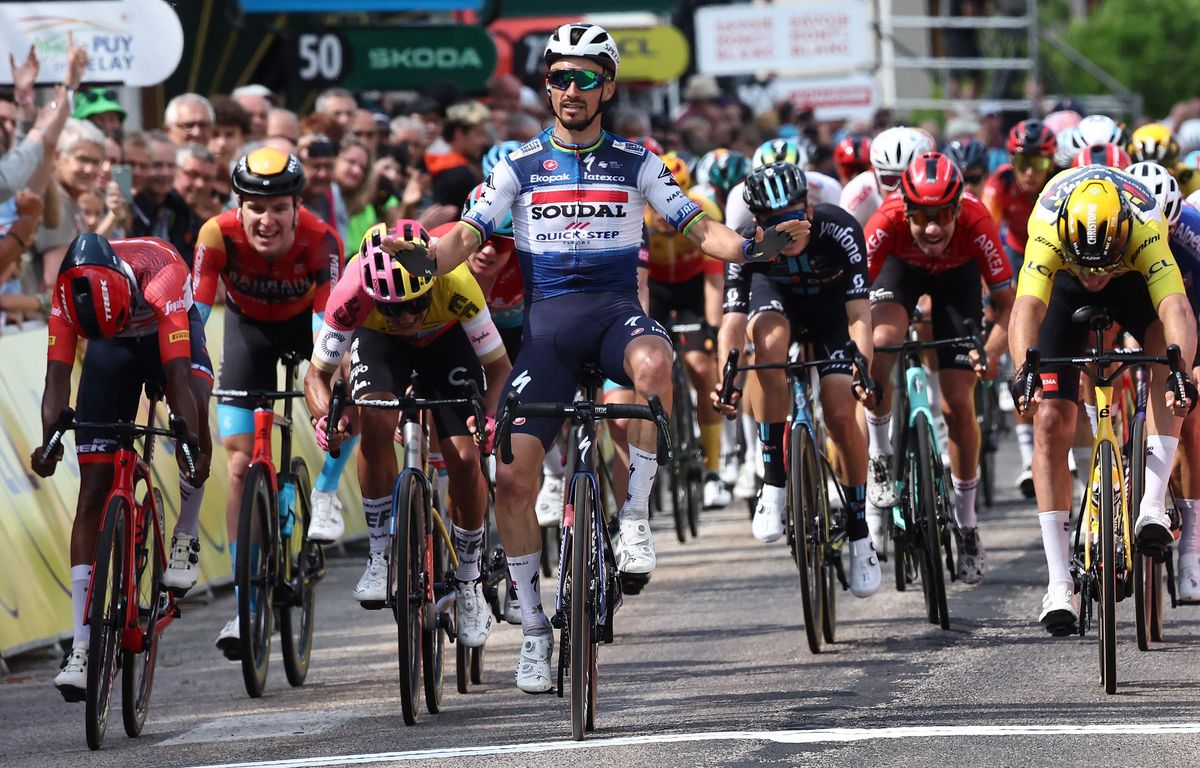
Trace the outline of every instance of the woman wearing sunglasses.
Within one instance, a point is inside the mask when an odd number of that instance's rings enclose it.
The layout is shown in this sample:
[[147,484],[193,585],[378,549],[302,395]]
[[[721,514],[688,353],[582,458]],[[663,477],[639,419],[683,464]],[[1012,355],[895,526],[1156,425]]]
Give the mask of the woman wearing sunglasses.
[[[870,219],[865,229],[872,283],[871,298],[875,348],[900,343],[907,334],[912,311],[920,295],[928,293],[932,302],[932,327],[934,340],[959,336],[950,310],[979,324],[982,304],[981,275],[995,307],[996,320],[986,345],[988,375],[994,376],[1006,343],[1008,317],[1014,299],[1012,267],[1003,253],[998,230],[986,207],[973,196],[963,194],[963,175],[947,156],[932,151],[916,158],[902,175],[899,195],[890,197]],[[974,380],[982,362],[970,360],[966,349],[938,349],[943,414],[948,428],[956,529],[959,551],[958,578],[971,585],[984,579],[986,557],[976,527],[975,494],[980,443],[973,402]],[[877,508],[868,513],[879,516],[894,500],[894,486],[891,476],[891,370],[897,355],[875,353],[870,374],[882,384],[882,396],[868,415],[870,488],[868,503]]]

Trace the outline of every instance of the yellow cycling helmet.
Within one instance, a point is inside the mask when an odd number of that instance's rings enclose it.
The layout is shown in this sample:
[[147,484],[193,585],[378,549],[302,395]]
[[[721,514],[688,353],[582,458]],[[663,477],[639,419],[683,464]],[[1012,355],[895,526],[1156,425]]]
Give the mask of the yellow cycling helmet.
[[1120,262],[1132,230],[1132,214],[1129,203],[1113,182],[1107,179],[1089,179],[1082,182],[1065,198],[1060,206],[1057,223],[1059,240],[1064,249],[1066,261],[1089,270],[1109,271]]
[[1127,147],[1128,153],[1134,162],[1152,161],[1169,168],[1173,167],[1179,158],[1179,146],[1170,128],[1162,123],[1150,123],[1135,130]]
[[406,271],[397,259],[387,254],[377,243],[386,237],[413,242],[427,248],[431,237],[417,221],[401,219],[389,228],[383,223],[374,224],[364,235],[360,244],[359,257],[363,285],[366,292],[375,301],[377,309],[388,315],[388,310],[395,305],[412,302],[403,308],[413,314],[425,310],[432,298],[431,290],[435,279],[413,275]]
[[676,182],[681,189],[686,192],[692,187],[692,177],[685,161],[673,152],[659,156],[672,174]]

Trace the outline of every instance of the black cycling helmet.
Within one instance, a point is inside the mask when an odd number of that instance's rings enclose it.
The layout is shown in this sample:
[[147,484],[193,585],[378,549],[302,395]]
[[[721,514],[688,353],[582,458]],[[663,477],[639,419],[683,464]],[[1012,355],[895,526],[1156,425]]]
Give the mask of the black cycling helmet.
[[949,142],[943,149],[943,154],[950,158],[964,174],[970,169],[980,168],[986,171],[989,165],[987,148],[979,141],[971,138],[966,138]]
[[776,162],[756,169],[746,178],[743,197],[750,210],[757,214],[781,210],[791,206],[808,203],[808,187],[805,175],[796,165],[786,162]]
[[231,183],[234,191],[243,196],[299,196],[304,188],[306,179],[300,160],[296,155],[284,152],[274,147],[261,147],[241,157],[233,170]]

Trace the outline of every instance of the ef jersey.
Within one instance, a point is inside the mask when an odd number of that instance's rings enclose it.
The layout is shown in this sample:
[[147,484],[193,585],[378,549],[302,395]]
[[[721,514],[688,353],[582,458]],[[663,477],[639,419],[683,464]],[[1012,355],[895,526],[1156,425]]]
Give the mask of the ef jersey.
[[678,231],[685,234],[704,213],[680,188],[662,161],[639,145],[602,131],[596,142],[586,147],[561,144],[549,129],[499,162],[485,183],[483,194],[462,220],[477,230],[481,242],[488,239],[508,211],[512,212],[515,241],[528,298],[532,302],[559,295],[578,292],[636,292],[638,257],[642,244],[644,208],[648,202]]
[[1119,263],[1111,272],[1113,276],[1129,272],[1138,272],[1144,279],[1155,308],[1168,295],[1185,293],[1180,271],[1169,245],[1166,228],[1152,193],[1133,177],[1116,169],[1100,166],[1087,166],[1061,172],[1052,179],[1039,197],[1028,223],[1029,238],[1018,286],[1018,296],[1035,296],[1048,305],[1056,272],[1063,270],[1077,277],[1083,274],[1082,270],[1066,260],[1063,244],[1058,237],[1057,219],[1062,200],[1083,181],[1103,177],[1113,182],[1129,202],[1133,215],[1132,232]]

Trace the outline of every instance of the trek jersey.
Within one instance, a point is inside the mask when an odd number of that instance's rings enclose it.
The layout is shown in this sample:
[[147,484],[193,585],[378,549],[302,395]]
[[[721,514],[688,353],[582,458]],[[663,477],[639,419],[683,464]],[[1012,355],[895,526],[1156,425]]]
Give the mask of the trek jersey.
[[[186,262],[173,246],[159,238],[147,237],[132,239],[113,239],[108,242],[134,279],[134,287],[129,324],[116,338],[135,338],[157,333],[162,362],[191,356],[191,342],[188,313],[192,305],[191,281]],[[69,319],[70,308],[65,301],[62,291],[54,291],[49,322],[48,359],[74,365],[78,337]]]
[[1036,199],[1020,191],[1011,162],[1001,167],[987,179],[982,195],[982,201],[987,208],[996,224],[1002,226],[1005,244],[1014,251],[1023,252],[1028,238],[1027,230],[1029,217],[1033,210]]
[[399,334],[391,320],[376,310],[374,300],[367,294],[362,281],[362,272],[356,256],[347,264],[346,273],[334,288],[329,300],[328,309],[315,343],[311,364],[328,373],[334,373],[350,346],[354,330],[362,327],[394,336],[400,341],[416,347],[425,347],[457,323],[461,323],[480,362],[486,364],[506,355],[506,350],[489,312],[481,290],[466,264],[461,264],[450,272],[434,279],[432,303],[420,330],[414,334]]
[[1102,166],[1087,166],[1082,168],[1065,170],[1053,177],[1039,197],[1028,224],[1029,237],[1018,285],[1017,296],[1033,296],[1048,304],[1051,296],[1055,274],[1063,269],[1076,278],[1083,274],[1081,269],[1064,259],[1064,248],[1058,236],[1057,219],[1061,201],[1077,186],[1087,179],[1104,178],[1114,182],[1129,203],[1133,214],[1133,228],[1120,262],[1110,273],[1115,276],[1128,272],[1138,272],[1143,276],[1153,305],[1157,308],[1162,299],[1169,295],[1185,293],[1182,277],[1166,236],[1166,227],[1151,192],[1133,177],[1116,169]]
[[[671,229],[664,233],[654,226],[656,217],[650,210],[645,213],[649,264],[649,278],[657,282],[670,283],[685,282],[702,273],[720,274],[723,270],[722,262],[704,254],[699,247],[685,236]],[[716,204],[689,190],[688,195],[705,213],[716,221],[722,221],[721,211]]]
[[1011,266],[1001,247],[998,230],[988,211],[978,199],[968,193],[963,195],[953,235],[945,251],[938,257],[929,257],[922,251],[913,238],[906,215],[904,201],[899,194],[888,197],[880,208],[872,215],[864,229],[869,258],[870,277],[872,282],[877,278],[887,258],[896,257],[933,275],[953,270],[973,260],[978,264],[982,276],[990,288],[1003,288],[1013,280]]
[[303,312],[323,313],[332,284],[336,283],[343,258],[343,246],[337,232],[307,209],[301,206],[293,245],[286,254],[272,261],[266,260],[255,251],[245,233],[236,209],[224,212],[206,222],[200,230],[194,259],[193,276],[195,301],[203,307],[212,307],[216,292],[218,276],[226,284],[228,305],[240,314],[261,322],[278,322],[292,318]]
[[481,242],[489,239],[510,208],[512,213],[516,248],[529,302],[576,292],[637,292],[637,257],[642,246],[643,212],[649,202],[678,231],[685,234],[705,214],[681,189],[660,159],[639,145],[603,131],[593,144],[583,147],[561,144],[548,129],[500,161],[485,182],[483,194],[462,220],[476,230]]
[[806,296],[818,296],[849,301],[869,298],[869,285],[867,279],[867,252],[862,229],[850,214],[837,206],[821,204],[814,207],[810,215],[812,226],[810,240],[804,251],[795,256],[782,256],[772,261],[727,265],[723,312],[745,314],[750,311],[751,278],[755,274],[761,274],[784,291]]

